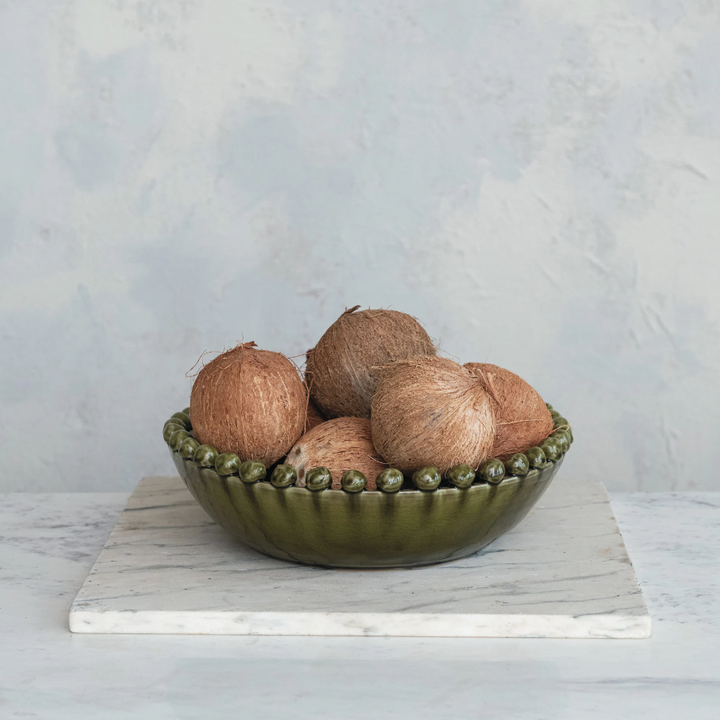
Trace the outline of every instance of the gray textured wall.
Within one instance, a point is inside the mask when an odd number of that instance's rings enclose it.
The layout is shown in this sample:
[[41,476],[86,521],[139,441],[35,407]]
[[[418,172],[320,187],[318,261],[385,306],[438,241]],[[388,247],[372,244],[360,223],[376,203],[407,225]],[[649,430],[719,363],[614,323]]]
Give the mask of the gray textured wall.
[[346,305],[391,307],[416,315],[451,357],[501,364],[521,374],[573,421],[577,440],[565,471],[603,479],[614,489],[719,488],[714,472],[719,465],[720,266],[720,3],[699,1],[335,2],[7,0],[0,5],[0,380],[1,490],[118,490],[131,488],[141,475],[174,471],[159,433],[164,419],[187,403],[191,381],[184,376],[204,349],[221,349],[243,338],[293,356],[306,350]]

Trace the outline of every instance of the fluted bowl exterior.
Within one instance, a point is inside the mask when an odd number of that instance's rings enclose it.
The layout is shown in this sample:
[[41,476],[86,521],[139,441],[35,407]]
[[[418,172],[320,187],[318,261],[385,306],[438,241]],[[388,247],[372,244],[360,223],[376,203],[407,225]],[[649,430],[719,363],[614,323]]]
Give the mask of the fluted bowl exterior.
[[268,482],[244,483],[237,475],[221,476],[213,468],[204,468],[171,450],[173,461],[192,495],[213,520],[241,542],[265,554],[288,561],[325,567],[348,568],[385,568],[429,565],[460,558],[478,551],[517,525],[528,513],[548,487],[562,464],[563,456],[522,477],[506,476],[499,484],[479,483],[466,488],[441,487],[434,491],[405,490],[392,494],[369,490],[357,494],[334,490],[312,491],[299,487],[277,488]]

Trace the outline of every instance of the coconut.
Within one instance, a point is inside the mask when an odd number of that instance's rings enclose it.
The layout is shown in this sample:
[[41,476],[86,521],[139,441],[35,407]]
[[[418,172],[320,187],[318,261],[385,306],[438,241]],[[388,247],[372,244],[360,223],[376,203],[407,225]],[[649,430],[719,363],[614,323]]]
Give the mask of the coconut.
[[[307,373],[306,372],[303,380],[308,398],[305,427],[303,432],[307,432],[319,424],[326,421],[327,419],[320,411],[310,396]],[[306,352],[306,357],[312,352],[312,348]]]
[[326,418],[321,414],[317,407],[311,399],[308,399],[307,412],[305,426],[305,433],[320,424],[326,422]]
[[287,452],[303,432],[306,416],[307,396],[305,387],[295,367],[286,357],[279,353],[255,349],[255,343],[245,343],[216,357],[199,372],[192,389],[190,407],[194,434],[201,443],[212,445],[221,453],[235,453],[243,460],[256,460],[270,466]]
[[371,427],[375,448],[388,463],[407,474],[427,466],[436,466],[441,473],[462,462],[475,469],[486,459],[490,457],[494,438],[494,420],[492,400],[477,377],[466,368],[448,359],[436,357],[420,357],[393,363],[382,369],[378,386],[372,404]]
[[464,366],[475,374],[493,400],[496,420],[496,432],[492,456],[505,460],[519,452],[524,452],[527,448],[538,445],[553,432],[553,422],[550,412],[539,394],[524,380],[513,372],[492,364],[478,363],[468,363]]
[[370,309],[357,312],[360,305],[345,311],[328,329],[318,342],[315,348],[307,353],[306,375],[312,399],[328,418],[350,416],[369,418],[372,400],[377,384],[376,368],[391,362],[416,356],[435,356],[436,349],[427,333],[413,317],[399,311]]
[[304,486],[306,472],[315,467],[326,467],[332,474],[332,489],[340,489],[342,474],[350,469],[362,472],[367,478],[367,490],[376,490],[376,476],[385,469],[386,465],[373,446],[370,423],[368,419],[352,417],[343,417],[329,420],[317,426],[302,436],[290,451],[285,462],[297,468],[297,485]]

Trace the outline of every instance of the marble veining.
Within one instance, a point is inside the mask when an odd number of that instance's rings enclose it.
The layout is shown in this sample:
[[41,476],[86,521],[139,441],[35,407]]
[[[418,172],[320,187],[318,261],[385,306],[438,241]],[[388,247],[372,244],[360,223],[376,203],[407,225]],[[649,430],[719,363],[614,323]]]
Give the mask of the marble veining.
[[604,489],[601,484],[556,479],[530,515],[515,529],[472,557],[430,567],[386,570],[331,570],[288,563],[252,551],[225,534],[197,505],[179,478],[145,478],[137,487],[70,610],[70,628],[75,632],[106,633],[161,633],[527,637],[642,638],[650,634],[650,618]]

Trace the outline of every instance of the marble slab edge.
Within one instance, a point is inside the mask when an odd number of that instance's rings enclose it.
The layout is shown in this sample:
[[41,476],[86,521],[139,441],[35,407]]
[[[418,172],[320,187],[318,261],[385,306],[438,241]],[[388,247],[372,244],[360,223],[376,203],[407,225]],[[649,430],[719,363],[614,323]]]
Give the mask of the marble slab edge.
[[623,615],[593,616],[469,614],[445,615],[431,614],[357,613],[228,612],[218,611],[111,611],[97,612],[84,609],[79,605],[73,607],[70,614],[70,630],[75,633],[186,634],[322,636],[466,637],[481,638],[645,639],[651,635],[651,618],[646,615]]

